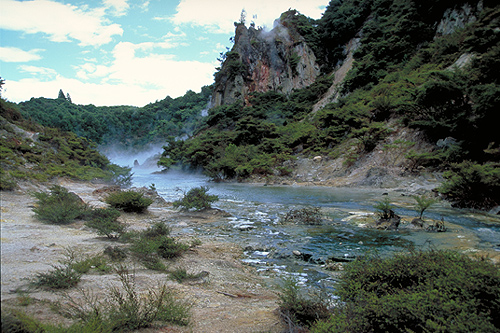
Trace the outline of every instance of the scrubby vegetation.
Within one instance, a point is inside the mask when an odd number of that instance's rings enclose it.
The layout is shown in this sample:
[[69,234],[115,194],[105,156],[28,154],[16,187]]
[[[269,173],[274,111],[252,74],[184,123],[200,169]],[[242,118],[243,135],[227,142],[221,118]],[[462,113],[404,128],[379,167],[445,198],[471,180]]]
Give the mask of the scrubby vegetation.
[[130,191],[120,191],[111,193],[105,198],[105,202],[109,204],[112,207],[121,210],[125,212],[131,212],[142,213],[153,203],[152,199],[146,197],[141,193],[129,190]]
[[85,225],[91,228],[96,230],[98,234],[103,235],[111,239],[118,239],[125,231],[126,225],[122,223],[117,220],[121,213],[116,209],[112,207],[108,207],[110,208],[94,209],[89,217],[89,221],[86,222]]
[[106,299],[98,301],[93,300],[91,295],[84,295],[87,302],[83,303],[76,301],[72,302],[72,309],[69,311],[72,317],[81,319],[84,322],[89,323],[97,321],[105,327],[110,327],[112,331],[130,331],[153,326],[158,323],[171,323],[179,325],[188,325],[190,316],[189,311],[190,307],[189,304],[176,298],[174,291],[169,289],[164,283],[155,288],[150,288],[146,293],[142,294],[137,291],[134,280],[135,276],[129,272],[126,268],[122,267],[117,271],[122,287],[111,287]]
[[18,106],[0,99],[0,128],[3,134],[0,138],[0,160],[1,172],[0,189],[5,190],[12,190],[17,186],[16,182],[22,180],[32,180],[45,182],[53,178],[62,176],[80,180],[87,180],[100,179],[115,183],[128,184],[131,178],[130,169],[113,164],[104,156],[98,152],[96,144],[71,132],[64,132],[58,129],[41,126],[23,118],[19,111]]
[[70,192],[64,187],[58,185],[54,185],[49,188],[50,193],[42,192],[36,192],[32,194],[37,200],[33,209],[36,217],[44,222],[56,224],[68,224],[79,218],[83,218],[86,216],[90,209],[75,193]]
[[[2,332],[87,332],[98,333],[122,331],[132,331],[143,328],[157,327],[154,325],[169,323],[184,326],[189,324],[190,316],[190,304],[178,298],[175,292],[168,288],[165,284],[161,284],[155,288],[149,288],[145,293],[141,293],[136,289],[135,276],[121,265],[116,271],[122,286],[110,286],[107,293],[98,297],[90,292],[82,289],[80,297],[74,299],[67,295],[68,301],[65,305],[60,307],[60,311],[70,318],[77,321],[69,326],[42,323],[21,312],[2,309]],[[62,288],[63,279],[59,274],[50,273],[52,288]],[[45,277],[43,281],[44,286],[47,285]],[[53,277],[56,281],[52,282]]]
[[173,202],[173,207],[177,208],[181,207],[181,209],[186,211],[191,209],[199,211],[200,210],[210,209],[212,203],[218,201],[219,199],[217,195],[212,195],[208,194],[209,188],[204,186],[194,188],[190,189],[182,198]]
[[181,242],[170,236],[170,228],[163,222],[158,222],[141,232],[131,232],[126,237],[130,239],[131,243],[130,250],[146,267],[150,269],[163,271],[167,268],[161,259],[173,259],[179,256],[184,252],[189,249],[189,245]]
[[465,255],[450,251],[426,251],[407,254],[399,254],[387,259],[374,255],[363,256],[347,266],[336,290],[340,300],[329,319],[315,324],[311,332],[402,332],[406,331],[419,332],[437,331],[446,332],[472,331],[479,332],[494,332],[500,330],[500,320],[496,314],[500,311],[500,270],[484,258],[471,259]]

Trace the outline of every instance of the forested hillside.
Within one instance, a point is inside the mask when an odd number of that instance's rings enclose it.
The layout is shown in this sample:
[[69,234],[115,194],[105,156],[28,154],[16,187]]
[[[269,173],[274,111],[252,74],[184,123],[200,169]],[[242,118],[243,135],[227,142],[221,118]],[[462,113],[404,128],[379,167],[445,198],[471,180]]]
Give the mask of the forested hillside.
[[189,91],[183,96],[174,99],[168,96],[164,99],[147,105],[143,107],[123,106],[99,107],[92,105],[81,105],[73,104],[69,98],[60,90],[58,99],[34,98],[28,101],[19,103],[20,110],[23,116],[44,126],[54,127],[66,131],[71,131],[100,145],[114,145],[126,149],[134,148],[139,150],[150,144],[163,144],[169,136],[177,137],[190,136],[194,128],[199,126],[203,119],[202,111],[207,109],[210,98],[211,91],[210,87],[202,87],[200,93]]
[[96,144],[71,132],[67,132],[54,128],[45,127],[23,118],[15,105],[0,98],[0,190],[14,190],[17,186],[17,182],[22,180],[46,182],[55,177],[67,177],[78,180],[84,180],[88,181],[98,179],[120,184],[128,184],[131,178],[130,169],[113,164],[97,150]]
[[[500,5],[490,0],[455,1],[377,0],[331,0],[321,20],[313,20],[293,10],[283,13],[277,26],[269,32],[253,25],[247,28],[244,21],[235,22],[234,47],[224,54],[213,85],[175,99],[168,97],[140,108],[127,106],[103,107],[76,105],[61,91],[57,99],[35,98],[19,104],[23,116],[44,125],[70,131],[101,145],[119,143],[126,147],[142,148],[149,144],[168,144],[159,163],[167,168],[177,164],[191,168],[202,168],[212,179],[284,178],[294,173],[294,159],[321,156],[322,161],[336,166],[335,174],[346,175],[376,153],[383,155],[392,150],[394,158],[380,160],[378,168],[390,170],[389,175],[414,175],[426,170],[443,172],[447,180],[438,190],[458,206],[488,208],[500,204],[500,142],[497,128],[500,103],[499,69],[500,65]],[[208,109],[210,98],[215,107]]]
[[[187,141],[170,141],[160,162],[167,167],[175,163],[203,168],[214,179],[245,178],[253,175],[272,176],[285,176],[291,172],[289,161],[298,156],[322,156],[333,161],[341,158],[345,171],[374,150],[403,148],[404,157],[397,166],[403,172],[416,173],[423,168],[430,170],[445,170],[447,180],[439,190],[459,206],[490,207],[500,204],[500,187],[498,113],[500,105],[499,67],[500,56],[499,5],[492,1],[458,1],[451,5],[447,1],[381,0],[332,0],[321,20],[314,21],[292,10],[283,14],[273,41],[258,36],[264,32],[251,26],[246,33],[242,22],[236,23],[236,44],[228,53],[216,78],[214,95],[222,104],[210,110],[205,129]],[[293,48],[304,40],[314,52],[321,73],[309,87],[288,91],[254,83],[262,76],[259,68],[267,66],[266,72],[281,72],[279,79],[294,82],[301,72],[296,68],[301,62]],[[274,43],[283,61],[277,65],[259,55],[260,66],[253,66],[248,62],[255,57],[252,52],[262,52],[262,43]],[[386,141],[403,128],[418,131],[431,148],[417,149],[416,143],[408,140]],[[354,60],[342,82],[332,87],[337,71],[345,61],[347,53],[353,51]],[[331,90],[335,92],[329,104],[313,113],[313,106]]]

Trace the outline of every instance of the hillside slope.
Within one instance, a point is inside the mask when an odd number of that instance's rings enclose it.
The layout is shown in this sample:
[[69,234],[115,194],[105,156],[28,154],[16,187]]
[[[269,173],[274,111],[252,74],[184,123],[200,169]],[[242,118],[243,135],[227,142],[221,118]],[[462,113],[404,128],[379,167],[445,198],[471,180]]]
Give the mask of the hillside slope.
[[[500,143],[495,125],[500,104],[500,86],[494,69],[500,67],[499,5],[491,1],[459,1],[452,5],[445,1],[346,0],[331,2],[320,20],[314,21],[292,10],[283,14],[275,29],[269,32],[236,23],[235,45],[227,54],[215,80],[212,99],[217,106],[210,110],[204,127],[200,128],[196,136],[184,142],[170,142],[163,155],[162,163],[166,168],[175,163],[203,169],[214,179],[252,179],[259,178],[302,181],[316,179],[320,182],[355,186],[366,185],[388,186],[395,177],[418,176],[424,172],[444,172],[446,181],[440,192],[459,205],[482,207],[498,205]],[[314,157],[326,166],[321,171],[330,170],[327,177],[313,171],[303,174],[295,160]]]
[[111,182],[124,184],[130,181],[130,169],[113,164],[96,149],[96,145],[87,139],[79,137],[70,132],[64,132],[58,129],[45,127],[33,122],[25,120],[21,115],[16,106],[0,98],[0,164],[1,170],[0,190],[14,190],[17,186],[17,182],[25,180],[46,182],[55,177],[66,177],[79,180],[88,180],[99,179]]

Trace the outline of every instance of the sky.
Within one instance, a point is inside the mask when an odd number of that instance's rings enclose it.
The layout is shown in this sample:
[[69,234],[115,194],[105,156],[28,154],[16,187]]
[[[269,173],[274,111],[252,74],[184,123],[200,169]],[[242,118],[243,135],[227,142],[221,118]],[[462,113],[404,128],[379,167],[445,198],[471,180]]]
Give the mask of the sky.
[[189,89],[199,93],[202,87],[213,83],[213,73],[220,64],[217,58],[233,46],[229,38],[234,36],[234,22],[239,22],[244,9],[246,26],[253,22],[258,27],[270,30],[280,14],[290,9],[295,9],[308,17],[320,19],[330,0],[105,0],[42,0],[26,1],[0,0],[0,77],[5,81],[1,93],[4,99],[17,103],[35,97],[57,98],[60,89],[71,97],[72,102],[78,104],[93,104],[97,106],[128,105],[143,106],[169,96],[173,98],[184,95]]

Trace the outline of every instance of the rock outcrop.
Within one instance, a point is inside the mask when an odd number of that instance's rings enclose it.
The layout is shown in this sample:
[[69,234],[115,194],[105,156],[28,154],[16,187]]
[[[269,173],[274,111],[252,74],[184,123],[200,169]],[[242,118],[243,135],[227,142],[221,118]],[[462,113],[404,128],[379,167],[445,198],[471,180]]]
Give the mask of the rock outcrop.
[[275,21],[275,27],[270,31],[266,31],[252,27],[247,28],[243,23],[236,24],[236,29],[233,48],[227,54],[221,69],[216,75],[212,100],[212,106],[228,105],[238,101],[248,103],[248,95],[255,92],[264,92],[273,91],[288,94],[293,90],[306,87],[315,82],[320,73],[320,68],[316,60],[316,56],[296,29],[292,21],[297,12],[292,10],[281,15],[280,19]]

